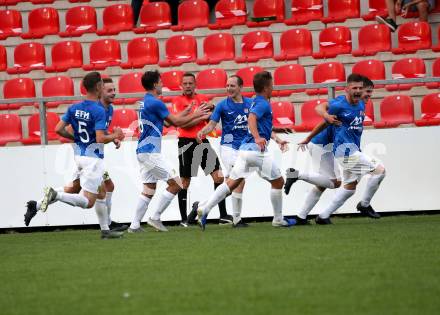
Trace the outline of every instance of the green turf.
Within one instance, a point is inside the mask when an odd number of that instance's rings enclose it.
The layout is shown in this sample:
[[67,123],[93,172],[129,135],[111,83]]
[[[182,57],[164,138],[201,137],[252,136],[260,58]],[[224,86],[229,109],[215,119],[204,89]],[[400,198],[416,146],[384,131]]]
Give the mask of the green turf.
[[188,228],[172,227],[169,233],[148,232],[143,234],[127,235],[121,240],[100,240],[98,231],[69,231],[0,235],[0,311],[1,315],[20,314],[245,314],[437,314],[440,308],[440,215],[387,217],[376,221],[364,218],[334,219],[334,226],[302,226],[289,229],[274,229],[267,223],[255,223],[248,229],[235,230],[227,226],[208,225],[204,234],[196,227]]

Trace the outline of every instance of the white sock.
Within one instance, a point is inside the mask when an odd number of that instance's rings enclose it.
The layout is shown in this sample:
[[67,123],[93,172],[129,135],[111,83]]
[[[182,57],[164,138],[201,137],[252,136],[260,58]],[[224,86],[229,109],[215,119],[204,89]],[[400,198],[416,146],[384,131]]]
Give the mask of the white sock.
[[344,204],[346,200],[350,198],[355,192],[355,190],[346,190],[345,188],[341,187],[336,192],[333,198],[333,199],[324,211],[322,211],[319,215],[322,219],[326,219],[330,217],[333,212],[334,212]]
[[134,218],[130,226],[131,229],[138,229],[140,226],[141,221],[145,214],[148,208],[149,202],[150,204],[151,199],[143,195],[141,195],[138,202]]
[[282,209],[282,189],[274,189],[272,188],[270,193],[270,197],[273,209],[274,215],[274,221],[281,221],[283,220]]
[[221,185],[217,187],[217,188],[207,201],[203,203],[203,207],[199,206],[203,211],[203,214],[208,214],[212,208],[218,204],[218,203],[224,199],[230,194],[230,190],[227,184],[226,183],[222,183]]
[[232,192],[231,198],[232,204],[233,218],[233,222],[234,224],[238,223],[241,219],[242,201],[242,193],[240,193]]
[[101,230],[109,230],[108,219],[108,213],[106,205],[106,200],[102,199],[97,199],[95,203],[95,209],[100,227]]
[[[57,193],[64,192],[64,188],[63,187],[59,187],[54,189]],[[43,198],[41,198],[41,199],[37,201],[37,205],[36,206],[38,210],[40,209],[42,201],[43,201]],[[49,203],[50,204],[51,204],[57,201],[58,200],[55,200]]]
[[322,175],[318,173],[305,173],[299,172],[298,179],[302,180],[317,186],[331,189],[335,188],[334,182],[327,177]]
[[154,214],[150,217],[154,220],[160,220],[160,216],[169,205],[175,196],[176,195],[169,192],[170,191],[165,190],[160,197],[158,207]]
[[57,194],[56,201],[60,201],[73,206],[77,206],[82,208],[87,209],[87,208],[89,201],[84,195],[80,194],[74,194],[62,192],[58,192]]
[[378,189],[381,183],[385,176],[385,173],[384,173],[377,175],[373,175],[368,179],[367,186],[364,193],[361,203],[362,206],[367,207],[370,205],[371,200]]
[[112,220],[110,215],[111,215],[112,199],[111,201],[112,196],[112,192],[108,192],[107,191],[105,200],[107,209],[108,217],[108,224],[110,225]]
[[308,215],[313,208],[319,200],[323,192],[315,186],[308,192],[306,199],[301,209],[298,214],[298,218],[306,219]]

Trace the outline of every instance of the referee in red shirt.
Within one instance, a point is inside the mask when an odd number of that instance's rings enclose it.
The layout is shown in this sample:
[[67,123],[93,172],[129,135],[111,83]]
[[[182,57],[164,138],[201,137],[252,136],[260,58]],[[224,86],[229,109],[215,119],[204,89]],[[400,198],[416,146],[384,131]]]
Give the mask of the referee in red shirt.
[[[195,212],[187,216],[187,190],[191,181],[191,177],[197,177],[199,167],[201,167],[206,175],[210,174],[214,182],[214,190],[218,186],[223,183],[224,179],[220,166],[220,162],[214,150],[207,139],[204,139],[202,144],[198,144],[196,140],[197,133],[206,125],[206,121],[198,123],[196,122],[190,122],[182,127],[178,128],[179,137],[178,142],[179,169],[182,182],[183,188],[178,194],[179,207],[181,215],[181,225],[186,227],[190,223],[195,222],[196,214]],[[180,112],[192,104],[192,112],[202,104],[210,102],[207,97],[203,95],[195,93],[196,81],[194,74],[188,72],[183,75],[182,84],[183,94],[173,99],[173,108],[176,113]],[[232,222],[232,217],[227,214],[225,201],[219,202],[220,217],[220,223],[227,224]]]

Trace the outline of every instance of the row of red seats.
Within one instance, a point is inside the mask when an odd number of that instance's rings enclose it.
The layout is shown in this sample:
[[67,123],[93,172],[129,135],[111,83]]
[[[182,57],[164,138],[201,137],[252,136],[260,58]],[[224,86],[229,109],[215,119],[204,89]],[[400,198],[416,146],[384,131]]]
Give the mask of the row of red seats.
[[[322,16],[322,0],[292,0],[292,18],[285,20],[284,13],[284,0],[258,0],[254,2],[254,17],[261,19],[274,16],[275,20],[268,20],[260,22],[247,22],[245,0],[220,0],[216,6],[216,23],[208,26],[209,16],[209,8],[205,1],[196,0],[192,1],[184,1],[179,7],[178,15],[179,21],[178,25],[171,26],[170,8],[166,2],[145,3],[140,12],[140,26],[136,28],[133,24],[133,14],[131,6],[127,4],[117,4],[106,7],[103,13],[103,28],[97,31],[97,16],[94,8],[90,6],[80,6],[69,9],[66,13],[66,30],[60,33],[58,13],[56,9],[47,7],[34,9],[29,14],[28,20],[29,32],[22,34],[22,19],[19,11],[13,10],[0,10],[0,28],[1,32],[0,39],[6,38],[10,36],[20,36],[24,38],[40,38],[46,35],[73,36],[80,36],[85,33],[95,32],[99,35],[114,35],[124,31],[133,31],[137,33],[147,33],[170,28],[175,31],[192,30],[197,27],[208,27],[212,29],[222,29],[229,28],[234,25],[245,24],[250,27],[256,27],[267,26],[274,22],[283,22],[289,25],[302,25],[314,20],[320,20],[325,23],[334,22],[342,22],[349,18],[360,17],[359,0],[328,0],[328,8],[329,12],[327,17]],[[384,2],[377,8],[377,1],[370,1],[374,7],[370,7],[372,11],[365,19],[372,19],[371,14],[383,15]],[[440,12],[440,4],[438,8]]]
[[[426,69],[424,61],[419,58],[405,58],[395,62],[392,66],[393,79],[421,78],[426,76]],[[34,98],[36,94],[35,84],[31,78],[14,78],[6,81],[3,86],[3,95],[5,99],[18,98]],[[313,71],[313,83],[345,82],[346,77],[344,65],[338,62],[328,62],[317,65]],[[66,96],[74,96],[74,82],[69,76],[57,76],[43,80],[41,96],[45,97]],[[285,85],[306,84],[306,75],[304,67],[299,64],[278,66],[274,71],[274,85]],[[227,78],[227,74],[224,69],[219,68],[215,69],[206,69],[197,73],[197,89],[203,90],[216,89],[225,89]],[[385,80],[385,66],[381,60],[362,60],[353,65],[351,72],[364,75],[373,80]],[[141,71],[121,75],[118,81],[118,93],[143,93],[144,89],[141,84]],[[164,91],[180,91],[181,83],[184,71],[175,70],[161,73]],[[256,66],[242,68],[235,73],[244,80],[244,87],[252,88],[253,76],[264,68]],[[389,91],[398,91],[407,90],[419,86],[425,86],[430,89],[440,88],[440,82],[435,82],[426,84],[418,83],[392,84],[384,87]],[[309,95],[327,94],[327,88],[317,89],[286,89],[273,92],[274,97],[285,97],[294,93],[305,92]],[[33,103],[20,103],[16,104],[6,104],[0,105],[0,109],[17,109],[23,106],[35,106]],[[432,77],[440,77],[440,57],[432,63]],[[121,98],[116,100],[114,104],[132,104],[136,102],[137,98]],[[47,107],[54,107],[70,102],[48,102]],[[224,96],[224,94],[209,94],[210,97]],[[164,101],[168,102],[172,100],[172,97],[164,97]],[[81,85],[81,94],[86,94]],[[377,88],[384,88],[378,84]],[[245,93],[246,96],[254,93]]]
[[[33,4],[51,4],[55,2],[55,0],[0,0],[0,5],[11,6],[16,5],[19,3],[27,2],[31,2]],[[87,2],[91,2],[91,0],[68,0],[69,2],[74,3]],[[107,0],[110,1],[112,0]]]
[[[397,127],[402,124],[410,124],[414,123],[418,126],[423,126],[440,125],[440,93],[434,93],[425,96],[422,101],[421,106],[422,115],[420,120],[414,120],[414,106],[411,97],[404,95],[393,95],[385,97],[380,104],[381,121],[375,123],[373,104],[369,102],[366,109],[366,118],[364,123],[367,127],[372,125],[376,128],[392,128]],[[327,101],[324,99],[306,101],[301,107],[301,124],[295,126],[295,115],[294,106],[289,102],[272,102],[273,116],[273,122],[275,127],[280,128],[290,128],[300,132],[309,131],[322,120],[315,112],[315,107],[322,102]],[[38,113],[31,116],[28,121],[28,131],[29,135],[26,139],[22,135],[22,126],[20,117],[15,114],[0,114],[0,145],[4,145],[9,142],[21,142],[24,144],[38,144],[41,142],[40,137],[40,130],[39,115]],[[135,109],[116,109],[114,112],[110,130],[117,126],[123,129],[127,136],[138,136],[137,123],[137,115]],[[60,118],[56,113],[51,112],[47,112],[46,116],[48,135],[48,140],[60,140],[67,143],[67,140],[59,137],[55,132],[55,127]],[[170,133],[174,131],[172,128],[164,129],[164,134]]]
[[346,27],[332,27],[321,31],[319,38],[320,47],[318,53],[312,53],[312,37],[310,31],[305,29],[294,29],[283,32],[280,39],[280,55],[273,56],[273,41],[271,33],[267,31],[256,31],[245,34],[242,39],[242,51],[240,57],[235,58],[235,43],[233,35],[229,33],[219,33],[208,35],[204,40],[204,57],[197,59],[197,41],[192,35],[178,35],[170,37],[165,43],[166,59],[159,62],[159,46],[157,40],[152,37],[135,38],[127,44],[127,62],[121,62],[121,50],[120,43],[114,39],[102,39],[92,42],[89,49],[90,64],[83,66],[83,53],[81,43],[76,41],[63,41],[53,45],[51,50],[52,60],[51,66],[46,66],[46,58],[44,45],[36,42],[19,44],[14,50],[14,66],[7,68],[7,62],[6,49],[0,45],[0,70],[6,70],[9,74],[26,73],[33,70],[44,70],[48,72],[64,72],[71,68],[81,67],[85,70],[103,70],[110,66],[119,66],[124,69],[141,68],[148,64],[158,64],[162,67],[179,66],[188,62],[195,62],[200,65],[215,64],[228,60],[234,60],[238,63],[256,62],[261,59],[268,58],[273,58],[278,61],[284,61],[296,59],[301,56],[313,55],[314,58],[328,58],[343,54],[351,53],[356,56],[370,56],[382,51],[391,51],[396,54],[405,53],[413,53],[421,49],[431,49],[435,51],[440,51],[440,38],[438,45],[432,47],[430,25],[424,22],[410,22],[401,26],[399,30],[399,47],[391,50],[391,39],[389,29],[383,25],[368,25],[361,28],[359,32],[359,49],[352,52],[351,37],[350,30]]

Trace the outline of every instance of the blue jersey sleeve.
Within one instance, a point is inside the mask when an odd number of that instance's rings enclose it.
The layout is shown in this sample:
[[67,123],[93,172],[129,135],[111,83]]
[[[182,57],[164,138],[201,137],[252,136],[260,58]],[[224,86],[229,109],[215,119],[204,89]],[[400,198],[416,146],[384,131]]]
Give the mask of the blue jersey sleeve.
[[219,103],[215,106],[215,107],[213,112],[210,117],[210,120],[214,121],[218,123],[219,122],[221,118],[221,114],[223,110],[223,106],[224,102],[223,101]]
[[68,109],[64,115],[63,114],[62,119],[65,123],[70,124],[71,124],[71,111],[69,107]]
[[339,104],[340,103],[334,102],[330,102],[329,105],[328,109],[328,113],[332,115],[338,115],[339,111],[340,113],[341,107]]
[[267,112],[268,108],[267,104],[265,104],[262,102],[254,102],[251,107],[250,109],[250,113],[254,113],[257,117],[257,119],[261,119],[262,116]]
[[170,115],[170,113],[167,107],[166,106],[163,102],[158,100],[155,104],[155,108],[157,115],[161,118],[159,119],[164,119]]
[[107,121],[105,112],[104,108],[99,108],[95,111],[95,115],[94,119],[95,121],[95,125],[94,129],[97,130],[105,130],[107,129],[106,124],[107,126]]

